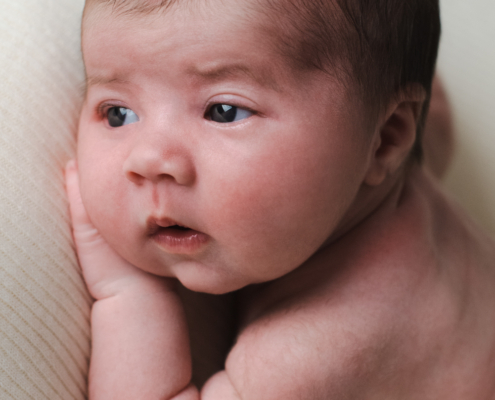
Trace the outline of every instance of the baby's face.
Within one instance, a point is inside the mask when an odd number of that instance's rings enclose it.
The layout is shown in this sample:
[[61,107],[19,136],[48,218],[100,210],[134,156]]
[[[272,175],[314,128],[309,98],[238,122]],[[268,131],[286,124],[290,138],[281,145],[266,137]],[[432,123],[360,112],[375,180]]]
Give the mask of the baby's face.
[[362,110],[346,93],[339,81],[319,72],[294,73],[273,50],[273,43],[257,34],[256,25],[233,13],[243,2],[213,0],[196,12],[183,5],[159,15],[118,16],[105,9],[99,17],[90,16],[84,27],[83,48],[88,78],[88,88],[79,128],[78,160],[82,197],[91,219],[106,240],[126,259],[138,267],[154,274],[177,277],[190,289],[216,293],[231,291],[249,284],[275,279],[297,268],[323,245],[337,228],[344,223],[365,175],[370,154],[370,141],[363,130]]

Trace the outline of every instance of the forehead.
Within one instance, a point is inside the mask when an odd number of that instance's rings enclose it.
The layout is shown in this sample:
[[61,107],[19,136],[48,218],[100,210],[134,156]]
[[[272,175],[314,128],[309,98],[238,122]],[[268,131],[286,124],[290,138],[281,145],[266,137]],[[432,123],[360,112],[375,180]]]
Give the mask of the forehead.
[[[228,28],[252,28],[258,18],[251,18],[254,14],[254,10],[258,9],[258,0],[119,0],[92,0],[86,3],[83,18],[83,38],[86,31],[92,27],[110,23],[116,28],[124,28],[128,30],[130,26],[134,28],[138,26],[145,26],[156,32],[158,27],[166,25],[171,25],[185,33],[195,29],[188,22],[193,21],[198,29],[203,29],[213,22],[218,29]],[[185,24],[185,29],[181,29],[181,24]]]
[[258,21],[252,18],[246,1],[230,0],[209,0],[193,3],[201,3],[201,7],[188,7],[186,3],[182,4],[176,3],[166,8],[160,8],[153,12],[129,12],[129,9],[119,9],[105,3],[99,3],[86,8],[83,26],[83,50],[88,76],[88,84],[96,84],[111,80],[124,80],[138,68],[142,73],[160,70],[164,73],[174,73],[173,69],[200,79],[214,81],[231,77],[240,77],[277,90],[281,90],[281,81],[294,83],[300,81],[304,77],[289,68],[287,62],[274,50],[277,46],[273,39],[261,34]]

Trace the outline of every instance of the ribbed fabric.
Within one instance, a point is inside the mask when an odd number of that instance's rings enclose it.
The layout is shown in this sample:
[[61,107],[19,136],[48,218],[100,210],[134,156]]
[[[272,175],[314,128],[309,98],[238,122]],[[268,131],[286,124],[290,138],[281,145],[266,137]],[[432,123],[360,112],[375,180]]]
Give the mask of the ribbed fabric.
[[91,300],[85,289],[77,263],[70,232],[67,204],[64,188],[63,169],[65,164],[74,154],[77,119],[82,97],[83,70],[80,55],[79,25],[83,4],[83,0],[0,0],[0,399],[68,400],[85,398],[90,344],[89,320]]

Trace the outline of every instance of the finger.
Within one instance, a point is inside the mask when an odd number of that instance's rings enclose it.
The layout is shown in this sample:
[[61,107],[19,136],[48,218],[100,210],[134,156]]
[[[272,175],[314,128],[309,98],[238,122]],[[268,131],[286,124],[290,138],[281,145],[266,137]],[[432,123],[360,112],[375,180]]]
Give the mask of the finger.
[[65,172],[66,188],[69,201],[70,211],[72,221],[74,229],[90,225],[92,225],[84,206],[82,200],[80,193],[77,165],[75,160],[71,160],[67,163]]

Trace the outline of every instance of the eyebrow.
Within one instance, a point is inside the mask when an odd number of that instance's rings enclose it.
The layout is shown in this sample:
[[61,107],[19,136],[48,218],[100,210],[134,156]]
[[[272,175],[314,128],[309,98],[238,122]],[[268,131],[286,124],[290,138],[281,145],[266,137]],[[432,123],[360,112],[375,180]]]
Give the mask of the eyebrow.
[[129,82],[125,80],[118,77],[114,77],[110,78],[102,76],[93,76],[89,77],[86,77],[86,87],[88,87],[98,85],[104,85],[112,83],[127,83]]
[[280,93],[281,89],[277,83],[269,73],[263,70],[256,73],[249,67],[243,64],[229,64],[227,65],[223,65],[204,68],[192,67],[186,70],[186,73],[214,83],[222,81],[231,78],[244,77],[256,82],[261,86],[268,87]]
[[[186,74],[198,77],[203,80],[215,83],[232,78],[244,77],[255,82],[261,86],[269,87],[275,91],[281,92],[281,89],[271,75],[266,71],[260,71],[256,73],[250,68],[243,64],[229,64],[217,66],[202,68],[194,66],[186,70]],[[97,85],[105,85],[113,83],[117,83],[124,84],[130,82],[119,77],[108,77],[97,75],[86,77],[86,88]]]

